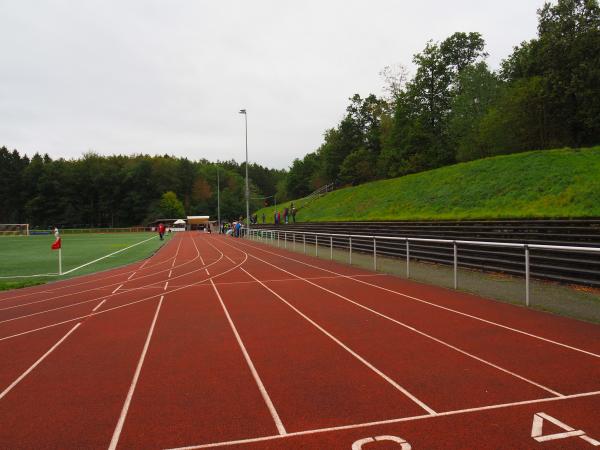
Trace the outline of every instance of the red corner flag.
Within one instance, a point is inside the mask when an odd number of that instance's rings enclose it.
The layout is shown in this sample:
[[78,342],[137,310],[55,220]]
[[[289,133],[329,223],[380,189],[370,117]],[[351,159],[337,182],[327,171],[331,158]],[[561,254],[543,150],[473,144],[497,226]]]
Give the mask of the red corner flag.
[[61,239],[62,238],[58,237],[55,242],[51,245],[51,248],[52,250],[61,249]]

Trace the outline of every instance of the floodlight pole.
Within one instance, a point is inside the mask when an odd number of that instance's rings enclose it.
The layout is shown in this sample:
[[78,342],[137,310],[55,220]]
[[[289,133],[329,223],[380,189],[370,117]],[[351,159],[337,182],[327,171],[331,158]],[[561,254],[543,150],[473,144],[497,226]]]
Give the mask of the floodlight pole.
[[247,121],[247,113],[246,109],[239,110],[239,113],[244,115],[245,119],[245,140],[246,160],[246,164],[245,171],[246,179],[245,181],[246,185],[245,189],[246,199],[246,208],[247,218],[246,216],[247,224],[247,233],[251,232],[250,231],[250,225],[249,202],[249,189],[248,166],[248,144]]
[[221,226],[220,205],[220,179],[219,170],[219,166],[217,163],[217,192],[218,212],[218,234],[222,233],[221,232]]

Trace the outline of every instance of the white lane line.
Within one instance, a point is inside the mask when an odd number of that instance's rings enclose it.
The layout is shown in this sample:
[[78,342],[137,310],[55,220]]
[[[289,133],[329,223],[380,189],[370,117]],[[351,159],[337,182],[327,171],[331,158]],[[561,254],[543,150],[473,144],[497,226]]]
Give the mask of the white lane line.
[[291,304],[269,287],[244,269],[241,268],[242,271],[255,280],[280,300],[324,334],[374,372],[415,403],[426,411],[431,415],[435,415],[436,411],[434,410],[407,390],[360,355],[347,346],[341,341],[326,330]]
[[146,264],[150,261],[150,258],[148,258],[139,268],[139,269],[143,269]]
[[[148,297],[104,310],[94,313],[69,319],[33,329],[11,335],[0,337],[0,342],[47,329],[57,326],[93,316],[113,311],[143,302],[150,301],[158,297],[161,294],[156,294]],[[222,272],[212,276],[209,278],[175,288],[163,294],[164,295],[192,287],[199,286],[208,281],[224,275],[236,269],[243,264],[247,259],[247,255],[240,263]],[[81,303],[85,303],[97,300],[98,299],[93,299]]]
[[0,394],[0,400],[3,398],[19,383],[32,371],[49,355],[77,329],[82,323],[78,323],[69,331],[57,342],[43,355],[32,365],[12,383]]
[[543,385],[477,356],[435,337],[393,318],[350,299],[336,292],[326,288],[312,281],[303,278],[278,266],[253,255],[250,256],[262,262],[299,279],[337,297],[362,309],[392,322],[444,346],[498,370],[560,397],[564,395]]
[[231,441],[218,442],[207,444],[193,445],[182,447],[175,447],[166,450],[188,450],[219,447],[276,440],[288,439],[292,437],[318,434],[335,431],[340,431],[368,427],[429,419],[445,416],[450,416],[489,410],[501,409],[509,407],[558,401],[600,395],[600,391],[594,391],[585,393],[575,394],[563,397],[554,397],[510,403],[494,405],[482,407],[450,411],[438,413],[436,416],[428,415],[424,415],[407,417],[370,422],[325,428],[301,431],[299,432],[291,432],[285,435],[275,435]]
[[253,249],[257,250],[296,262],[311,267],[340,276],[354,281],[363,284],[367,285],[419,302],[460,315],[524,335],[565,348],[586,354],[600,359],[600,354],[595,353],[585,350],[543,337],[518,329],[476,316],[436,304],[417,297],[406,294],[355,278],[351,276],[343,274],[293,258],[285,256],[281,254],[269,251],[256,246],[243,243],[243,244]]
[[168,285],[169,281],[168,281],[166,282],[165,282],[163,290],[165,290],[166,292]]
[[139,377],[150,342],[163,300],[164,296],[161,296],[152,322],[135,372],[124,404],[109,446],[109,450],[114,450],[117,446],[131,402]]
[[285,435],[287,432],[279,416],[275,407],[272,402],[260,377],[249,355],[237,330],[222,299],[220,293],[211,278],[212,287],[217,296],[232,330],[241,349],[245,359],[256,382],[260,392],[271,414],[280,435]]
[[172,274],[172,270],[170,270],[168,276],[168,278],[171,278]]
[[127,279],[128,280],[130,280],[137,272],[138,271],[134,271],[134,273],[133,271]]
[[207,270],[209,269],[205,269],[207,275],[210,275],[209,271]]
[[111,294],[115,294],[123,285],[124,284],[121,284],[111,292],[113,293]]
[[108,299],[105,299],[101,301],[92,311],[94,312],[98,310],[107,300]]

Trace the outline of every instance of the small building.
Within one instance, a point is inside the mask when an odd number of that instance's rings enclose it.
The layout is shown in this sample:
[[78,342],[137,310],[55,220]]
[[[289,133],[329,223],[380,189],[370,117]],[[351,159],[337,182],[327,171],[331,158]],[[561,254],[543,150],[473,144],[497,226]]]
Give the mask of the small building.
[[210,225],[210,216],[187,216],[187,230],[207,230]]

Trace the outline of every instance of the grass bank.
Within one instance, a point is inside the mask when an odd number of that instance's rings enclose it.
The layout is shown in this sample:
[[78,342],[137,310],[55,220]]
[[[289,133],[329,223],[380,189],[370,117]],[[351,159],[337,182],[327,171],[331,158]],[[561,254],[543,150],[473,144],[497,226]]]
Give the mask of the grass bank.
[[[600,147],[580,149],[562,149],[539,151],[492,157],[392,179],[377,181],[334,191],[303,206],[301,199],[293,201],[298,209],[297,220],[305,222],[322,221],[391,220],[439,220],[494,219],[571,218],[600,217]],[[273,223],[274,207],[258,210],[259,222],[264,212],[267,223]],[[278,205],[279,211],[290,204]]]

